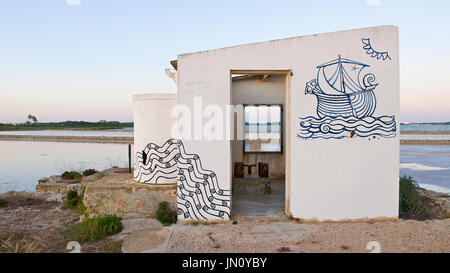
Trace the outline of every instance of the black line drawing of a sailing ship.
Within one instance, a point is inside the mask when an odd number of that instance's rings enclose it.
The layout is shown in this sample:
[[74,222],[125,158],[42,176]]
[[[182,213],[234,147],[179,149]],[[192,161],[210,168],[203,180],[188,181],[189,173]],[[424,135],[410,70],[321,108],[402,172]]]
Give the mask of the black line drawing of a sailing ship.
[[306,83],[305,92],[306,95],[311,94],[316,96],[317,100],[317,106],[316,111],[318,117],[308,116],[300,118],[300,130],[297,136],[300,139],[341,139],[354,136],[372,139],[381,137],[388,138],[396,137],[396,125],[395,116],[384,115],[377,117],[373,116],[377,105],[377,99],[375,93],[375,89],[380,85],[375,80],[375,75],[371,73],[364,74],[362,71],[370,65],[344,58],[339,55],[338,58],[318,66],[318,69],[316,78]]
[[318,66],[317,78],[308,82],[305,91],[306,94],[314,94],[317,98],[317,113],[320,118],[327,116],[332,117],[340,116],[345,117],[353,116],[357,118],[362,118],[370,116],[374,113],[376,106],[376,97],[374,91],[378,84],[373,84],[375,77],[373,74],[367,74],[361,79],[361,73],[364,68],[369,67],[369,65],[343,58],[339,54],[339,58]]

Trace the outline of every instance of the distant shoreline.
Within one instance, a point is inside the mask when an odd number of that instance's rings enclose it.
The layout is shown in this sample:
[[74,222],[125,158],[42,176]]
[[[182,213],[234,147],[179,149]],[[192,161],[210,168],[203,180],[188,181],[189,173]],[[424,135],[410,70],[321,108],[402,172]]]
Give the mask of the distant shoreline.
[[76,129],[85,130],[110,130],[119,129],[130,128],[134,126],[134,122],[130,122],[108,121],[105,120],[97,122],[77,121],[51,122],[42,122],[32,123],[28,120],[28,124],[24,124],[0,123],[0,131],[24,131],[47,130],[78,130]]
[[0,140],[19,141],[39,141],[62,142],[67,142],[90,143],[102,143],[123,144],[134,144],[134,137],[118,137],[96,136],[52,136],[30,135],[0,135]]
[[[0,135],[0,140],[19,141],[38,141],[61,142],[66,142],[89,143],[101,143],[124,144],[134,144],[134,137],[119,137],[97,136],[53,136],[31,135]],[[399,141],[401,145],[450,145],[450,139],[446,140],[433,140],[411,139],[404,139]],[[424,132],[424,134],[429,134],[429,132]],[[450,132],[446,133],[450,134]]]

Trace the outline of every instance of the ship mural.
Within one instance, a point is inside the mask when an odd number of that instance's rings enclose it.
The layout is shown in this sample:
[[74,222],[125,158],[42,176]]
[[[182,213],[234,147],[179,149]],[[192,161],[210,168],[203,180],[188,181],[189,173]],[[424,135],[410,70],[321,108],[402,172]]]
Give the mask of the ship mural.
[[379,85],[376,81],[375,75],[371,73],[364,73],[364,69],[370,67],[369,65],[359,62],[344,58],[339,55],[337,59],[328,62],[321,65],[317,66],[318,71],[315,79],[307,82],[305,90],[305,95],[314,95],[317,99],[317,117],[309,116],[300,119],[300,131],[297,136],[301,139],[319,138],[332,139],[338,139],[355,136],[372,138],[383,137],[389,138],[396,136],[396,127],[395,116],[388,116],[374,117],[373,115],[376,109],[377,101],[375,92]]

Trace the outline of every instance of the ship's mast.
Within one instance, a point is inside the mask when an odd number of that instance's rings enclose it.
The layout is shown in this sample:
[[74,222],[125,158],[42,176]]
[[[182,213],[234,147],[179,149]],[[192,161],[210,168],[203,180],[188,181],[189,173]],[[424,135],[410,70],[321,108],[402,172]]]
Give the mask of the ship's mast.
[[341,88],[340,89],[342,93],[345,93],[345,89],[344,78],[343,68],[341,60],[341,56],[339,53],[338,58],[338,67],[341,80],[340,81]]

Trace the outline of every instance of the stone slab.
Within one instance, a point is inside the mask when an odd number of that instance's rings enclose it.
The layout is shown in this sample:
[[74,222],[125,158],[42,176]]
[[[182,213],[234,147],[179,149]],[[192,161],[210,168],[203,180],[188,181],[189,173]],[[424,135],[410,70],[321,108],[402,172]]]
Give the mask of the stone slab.
[[132,232],[131,234],[124,238],[122,246],[122,253],[162,253],[166,251],[171,236],[172,230],[170,227],[160,227],[158,228],[154,228],[144,229]]

